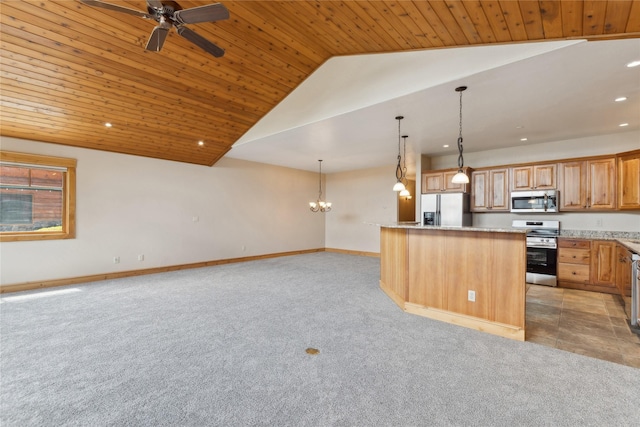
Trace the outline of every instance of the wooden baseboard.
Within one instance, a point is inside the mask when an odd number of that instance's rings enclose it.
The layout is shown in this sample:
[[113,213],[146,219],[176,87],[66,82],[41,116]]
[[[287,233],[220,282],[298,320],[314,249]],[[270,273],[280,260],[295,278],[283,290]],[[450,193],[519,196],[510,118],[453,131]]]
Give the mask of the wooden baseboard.
[[326,251],[323,248],[284,252],[237,258],[225,259],[178,265],[159,267],[140,270],[134,270],[91,275],[60,279],[48,280],[7,285],[0,285],[0,294],[29,290],[79,284],[91,282],[152,274],[180,270],[213,266],[225,264],[243,262],[271,258],[312,253]]
[[396,303],[402,310],[405,310],[405,302],[403,298],[392,290],[382,281],[380,281],[380,287],[390,299]]
[[558,281],[558,288],[564,288],[580,290],[613,294],[619,295],[620,293],[617,287],[613,286],[586,284],[582,283],[562,281]]
[[486,320],[470,316],[432,308],[412,303],[404,302],[405,312],[453,324],[488,333],[520,341],[525,341],[525,329],[519,327]]
[[381,253],[377,252],[356,251],[332,248],[325,248],[324,250],[327,252],[355,255],[362,256],[375,257],[379,258]]

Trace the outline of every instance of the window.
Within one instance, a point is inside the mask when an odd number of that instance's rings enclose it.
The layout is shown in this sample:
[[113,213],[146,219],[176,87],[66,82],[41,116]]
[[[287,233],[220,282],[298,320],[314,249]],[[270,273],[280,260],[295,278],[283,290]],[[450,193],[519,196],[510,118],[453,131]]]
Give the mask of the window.
[[76,159],[70,159],[10,152],[0,150],[0,241],[46,240],[51,239],[75,238],[75,177]]

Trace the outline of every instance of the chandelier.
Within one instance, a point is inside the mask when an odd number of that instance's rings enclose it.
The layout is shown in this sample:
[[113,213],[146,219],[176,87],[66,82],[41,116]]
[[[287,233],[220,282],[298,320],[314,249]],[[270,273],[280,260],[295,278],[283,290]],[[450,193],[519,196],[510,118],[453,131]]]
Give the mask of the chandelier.
[[319,189],[318,198],[316,202],[310,202],[309,204],[311,212],[328,212],[331,210],[332,202],[327,202],[322,199],[322,181],[321,164],[322,160],[318,160],[319,164]]
[[395,119],[398,120],[398,151],[396,173],[395,171],[397,181],[393,187],[393,191],[400,192],[405,190],[405,186],[402,181],[403,181],[403,170],[401,164],[402,157],[401,156],[401,135],[400,126],[401,120],[405,117],[401,116],[396,116]]
[[459,92],[460,96],[459,111],[459,136],[457,142],[458,149],[459,153],[458,160],[458,172],[454,175],[452,179],[452,183],[460,184],[464,184],[469,183],[469,178],[463,171],[464,162],[463,155],[463,148],[462,125],[462,92],[468,88],[465,86],[460,86],[455,89],[456,92]]

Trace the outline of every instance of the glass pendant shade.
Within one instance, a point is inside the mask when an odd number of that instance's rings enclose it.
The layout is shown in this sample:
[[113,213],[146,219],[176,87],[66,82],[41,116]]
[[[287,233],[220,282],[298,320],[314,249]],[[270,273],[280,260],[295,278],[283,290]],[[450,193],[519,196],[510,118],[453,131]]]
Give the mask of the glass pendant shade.
[[407,197],[410,196],[410,192],[405,188],[406,189],[401,190],[399,194],[399,195],[403,197]]
[[393,190],[393,191],[400,192],[406,189],[403,183],[399,181],[394,185]]
[[452,183],[461,184],[465,184],[469,183],[469,178],[464,172],[460,171],[454,175],[452,179]]

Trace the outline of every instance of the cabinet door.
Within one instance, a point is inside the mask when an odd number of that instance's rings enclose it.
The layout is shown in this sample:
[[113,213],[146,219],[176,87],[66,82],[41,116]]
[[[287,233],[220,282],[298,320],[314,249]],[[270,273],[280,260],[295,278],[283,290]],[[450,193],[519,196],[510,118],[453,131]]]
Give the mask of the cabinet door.
[[533,167],[533,183],[534,189],[544,190],[545,189],[556,189],[556,178],[557,168],[555,164],[546,164],[544,165],[537,165]]
[[461,184],[453,183],[452,181],[453,177],[459,172],[456,170],[454,171],[448,171],[443,173],[443,187],[442,187],[444,191],[455,192],[468,192],[468,184]]
[[533,188],[533,167],[529,166],[525,166],[521,167],[511,168],[511,190],[516,191],[529,190]]
[[617,244],[616,269],[616,283],[619,293],[623,296],[631,296],[631,254],[624,246]]
[[490,209],[493,211],[510,211],[510,205],[508,187],[508,169],[492,169],[490,172]]
[[422,193],[426,193],[441,192],[444,187],[443,184],[443,179],[444,177],[442,172],[435,173],[427,173],[423,174],[422,179]]
[[559,208],[564,211],[573,210],[581,210],[586,209],[587,205],[586,200],[587,188],[587,173],[586,162],[582,161],[568,162],[559,164],[560,172],[560,183]]
[[471,212],[480,212],[487,211],[489,206],[489,171],[473,171],[471,179]]
[[640,151],[635,154],[622,156],[618,158],[618,208],[623,209],[640,209]]
[[617,246],[616,242],[612,241],[592,241],[591,246],[591,283],[597,285],[615,286],[615,281]]
[[591,209],[606,210],[612,210],[616,208],[615,197],[616,192],[615,179],[615,158],[589,161],[588,166],[589,182],[587,200],[587,207]]

